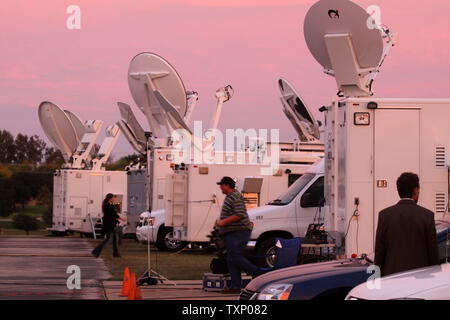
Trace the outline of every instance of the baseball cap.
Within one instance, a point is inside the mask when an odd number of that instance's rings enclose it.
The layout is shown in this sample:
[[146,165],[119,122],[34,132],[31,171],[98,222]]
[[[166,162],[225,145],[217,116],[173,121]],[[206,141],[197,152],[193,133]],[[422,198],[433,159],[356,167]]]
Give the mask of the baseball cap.
[[224,184],[230,186],[231,188],[235,188],[235,181],[230,177],[225,176],[225,177],[222,178],[221,181],[217,182],[218,185],[220,185]]

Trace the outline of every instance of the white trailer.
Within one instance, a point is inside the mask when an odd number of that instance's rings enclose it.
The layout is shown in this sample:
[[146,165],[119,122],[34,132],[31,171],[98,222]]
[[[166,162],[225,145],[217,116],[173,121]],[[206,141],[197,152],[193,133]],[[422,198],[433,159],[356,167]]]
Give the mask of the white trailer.
[[115,125],[107,127],[106,136],[96,155],[91,152],[104,122],[97,120],[89,120],[83,123],[77,116],[68,111],[64,111],[55,104],[44,100],[40,105],[38,111],[39,119],[43,130],[49,139],[62,154],[65,161],[62,169],[55,171],[54,176],[52,226],[48,230],[56,234],[64,234],[68,231],[74,231],[82,233],[91,233],[96,235],[96,224],[101,224],[102,211],[101,206],[106,193],[113,193],[120,213],[125,212],[127,205],[127,183],[125,171],[105,171],[104,166],[109,157],[120,134],[119,127]]
[[414,172],[420,176],[420,193],[419,204],[434,212],[436,220],[445,219],[449,212],[448,203],[449,199],[450,133],[449,127],[450,115],[450,99],[395,99],[347,98],[328,107],[326,113],[325,191],[326,203],[331,214],[327,223],[329,230],[345,235],[345,253],[348,257],[353,253],[359,254],[373,252],[379,211],[394,204],[399,200],[396,186],[396,180],[402,172]]
[[52,231],[64,233],[68,231],[84,233],[94,233],[95,225],[100,224],[103,215],[102,210],[102,204],[103,200],[108,192],[114,194],[114,202],[117,207],[119,215],[125,218],[125,213],[127,201],[127,176],[125,171],[101,171],[83,170],[61,169],[54,172],[53,211]]

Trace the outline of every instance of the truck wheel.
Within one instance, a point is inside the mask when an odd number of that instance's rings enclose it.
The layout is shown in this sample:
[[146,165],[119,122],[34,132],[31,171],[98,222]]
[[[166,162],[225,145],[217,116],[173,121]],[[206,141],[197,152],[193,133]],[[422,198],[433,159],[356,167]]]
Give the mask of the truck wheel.
[[157,239],[157,240],[155,244],[158,249],[162,251],[176,252],[177,251],[182,249],[186,244],[183,242],[171,239],[173,235],[173,228],[169,227],[164,227],[158,232]]
[[274,268],[276,264],[276,256],[275,237],[270,237],[258,245],[257,244],[256,253],[256,265],[262,268]]

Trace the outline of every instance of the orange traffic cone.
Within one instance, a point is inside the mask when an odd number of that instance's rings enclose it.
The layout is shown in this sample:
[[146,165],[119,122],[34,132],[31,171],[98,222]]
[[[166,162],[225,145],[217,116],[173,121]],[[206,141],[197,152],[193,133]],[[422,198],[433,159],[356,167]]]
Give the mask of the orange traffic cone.
[[132,273],[130,279],[130,284],[129,289],[128,300],[135,300],[136,286],[136,280],[135,273]]
[[135,300],[142,300],[142,296],[141,292],[140,287],[139,285],[136,285],[135,294]]
[[126,267],[124,271],[124,275],[123,279],[122,290],[121,294],[118,296],[123,297],[127,297],[129,293],[130,285],[130,272],[128,267]]

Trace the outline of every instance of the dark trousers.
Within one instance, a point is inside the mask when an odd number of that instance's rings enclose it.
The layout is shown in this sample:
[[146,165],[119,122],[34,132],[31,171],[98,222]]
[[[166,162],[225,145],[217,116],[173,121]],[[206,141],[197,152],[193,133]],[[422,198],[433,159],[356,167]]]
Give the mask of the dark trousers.
[[241,273],[243,271],[253,276],[257,275],[259,271],[259,268],[251,263],[244,255],[244,251],[248,241],[249,241],[251,232],[243,230],[244,231],[239,231],[231,232],[225,235],[226,246],[227,252],[227,262],[228,268],[231,278],[231,287],[234,289],[241,289],[242,283]]
[[104,240],[94,249],[94,251],[96,254],[100,254],[104,246],[108,243],[110,239],[112,239],[113,245],[113,255],[115,256],[119,256],[118,246],[117,241],[118,236],[116,230],[117,229],[114,229],[105,233],[106,236]]

